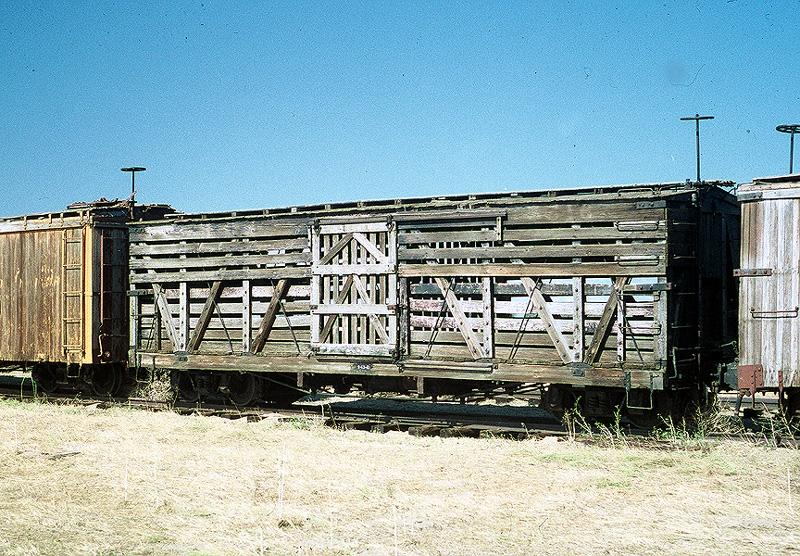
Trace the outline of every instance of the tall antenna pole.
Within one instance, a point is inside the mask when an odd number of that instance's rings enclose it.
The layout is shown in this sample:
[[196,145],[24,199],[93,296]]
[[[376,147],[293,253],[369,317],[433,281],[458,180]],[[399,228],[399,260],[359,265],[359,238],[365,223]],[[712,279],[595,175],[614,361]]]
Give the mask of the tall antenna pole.
[[784,124],[776,126],[776,129],[778,132],[790,134],[790,153],[789,170],[789,174],[793,173],[794,144],[794,134],[800,132],[800,124]]
[[135,188],[135,176],[137,172],[141,172],[147,169],[143,167],[137,167],[127,167],[121,168],[121,172],[129,172],[131,175],[132,184],[131,191],[131,196],[130,198],[133,203],[135,200],[136,189]]
[[714,119],[714,116],[702,116],[696,113],[695,116],[683,117],[679,120],[686,121],[694,120],[696,124],[696,178],[697,182],[701,182],[700,161],[701,157],[700,152],[700,120],[709,120]]

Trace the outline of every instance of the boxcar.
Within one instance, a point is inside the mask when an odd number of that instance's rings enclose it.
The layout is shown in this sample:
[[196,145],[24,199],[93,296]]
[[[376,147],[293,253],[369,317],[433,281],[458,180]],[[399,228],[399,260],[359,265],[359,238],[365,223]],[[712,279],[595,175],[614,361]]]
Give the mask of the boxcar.
[[723,189],[730,183],[681,183],[374,201],[240,212],[170,216],[163,220],[130,223],[130,362],[138,369],[167,369],[176,373],[182,395],[190,400],[221,389],[244,403],[263,387],[284,381],[287,387],[308,388],[326,384],[344,388],[357,383],[369,390],[406,389],[425,395],[506,384],[530,383],[550,386],[545,397],[554,410],[575,402],[577,392],[586,412],[603,412],[623,400],[633,408],[652,408],[661,394],[694,394],[712,379],[721,356],[720,345],[736,339],[736,291],[731,269],[737,264],[739,213],[735,198]]
[[782,401],[793,411],[800,410],[800,268],[800,175],[789,175],[754,180],[751,184],[739,187],[738,198],[742,205],[742,236],[741,267],[736,272],[740,279],[739,329],[740,330],[738,380],[739,389],[754,394],[758,391],[780,392]]
[[[41,388],[49,390],[70,379],[94,380],[99,392],[106,393],[118,386],[120,374],[127,366],[128,343],[127,284],[128,262],[128,235],[126,223],[132,212],[128,203],[100,201],[96,203],[71,205],[66,211],[0,219],[0,367],[19,366],[31,369]],[[146,213],[146,207],[137,207],[137,212]],[[163,209],[155,212],[163,218]]]

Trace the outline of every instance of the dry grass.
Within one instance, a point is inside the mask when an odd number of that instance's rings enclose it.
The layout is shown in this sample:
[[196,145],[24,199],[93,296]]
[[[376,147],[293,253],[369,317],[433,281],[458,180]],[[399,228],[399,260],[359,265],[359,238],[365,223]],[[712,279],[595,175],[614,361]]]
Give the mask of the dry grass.
[[11,554],[245,554],[445,554],[790,553],[798,545],[800,452],[730,443],[703,450],[653,450],[588,446],[574,442],[416,438],[399,433],[342,432],[307,423],[256,423],[119,409],[104,410],[2,402],[0,414],[0,552]]

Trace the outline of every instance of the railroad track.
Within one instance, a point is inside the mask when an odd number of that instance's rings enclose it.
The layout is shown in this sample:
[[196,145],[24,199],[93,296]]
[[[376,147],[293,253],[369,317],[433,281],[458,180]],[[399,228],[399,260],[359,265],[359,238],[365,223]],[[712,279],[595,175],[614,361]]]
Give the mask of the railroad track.
[[[529,406],[496,406],[424,401],[412,399],[390,398],[363,398],[352,396],[320,395],[313,399],[288,405],[266,404],[237,408],[231,404],[171,402],[137,398],[122,398],[102,399],[80,396],[75,393],[44,397],[35,395],[28,380],[18,377],[0,376],[0,397],[27,401],[42,400],[59,404],[76,404],[101,408],[122,407],[153,411],[169,411],[185,415],[214,416],[231,419],[291,421],[300,419],[320,422],[326,425],[347,430],[365,430],[375,432],[401,431],[417,436],[462,437],[499,437],[520,439],[550,436],[568,436],[570,432],[563,423],[544,410]],[[763,438],[764,424],[749,416],[744,423],[751,432],[738,435],[741,440],[756,441]],[[651,430],[626,425],[624,434],[633,439],[653,441]],[[707,439],[729,439],[732,435],[712,434],[706,434]],[[592,433],[585,431],[577,436],[586,439],[594,438]],[[735,396],[723,399],[723,403],[733,403]],[[790,439],[791,444],[796,446],[796,439]]]

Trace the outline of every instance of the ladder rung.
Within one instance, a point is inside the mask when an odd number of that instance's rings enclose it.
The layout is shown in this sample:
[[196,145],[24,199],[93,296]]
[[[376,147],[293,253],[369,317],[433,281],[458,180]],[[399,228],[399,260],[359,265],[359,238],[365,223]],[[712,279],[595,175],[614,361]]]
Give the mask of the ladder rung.
[[62,294],[66,297],[75,297],[80,296],[84,293],[81,291],[76,291],[72,292],[65,292]]
[[76,319],[64,318],[62,319],[65,324],[72,324],[81,323],[82,321],[80,318]]

